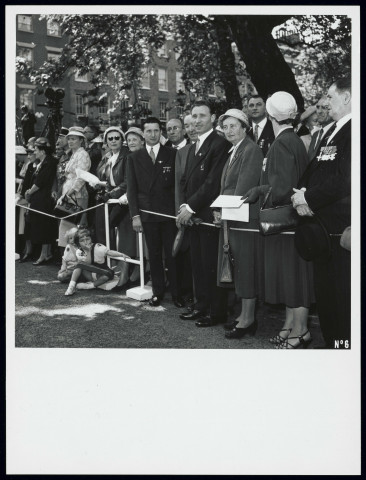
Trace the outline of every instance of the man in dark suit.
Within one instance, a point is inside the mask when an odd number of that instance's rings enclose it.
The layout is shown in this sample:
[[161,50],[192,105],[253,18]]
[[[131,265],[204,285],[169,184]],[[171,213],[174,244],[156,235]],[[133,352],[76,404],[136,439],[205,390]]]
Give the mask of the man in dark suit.
[[308,153],[309,161],[312,161],[315,156],[318,149],[323,138],[327,135],[327,131],[332,127],[333,121],[329,114],[329,107],[327,98],[324,96],[316,103],[317,120],[321,128],[314,133],[311,140],[309,147]]
[[[198,137],[197,132],[195,128],[193,119],[191,114],[185,116],[183,122],[185,131],[189,139],[189,143],[178,149],[175,161],[175,201],[176,213],[178,214],[180,205],[183,203],[183,198],[180,187],[181,179],[184,173],[191,144],[195,143]],[[183,242],[177,255],[176,256],[178,279],[182,293],[186,299],[186,303],[191,304],[193,301],[193,284],[191,263],[189,233],[187,232],[184,236]],[[171,121],[168,122],[168,126]]]
[[327,96],[329,105],[329,116],[336,122],[322,140],[316,156],[308,166],[299,183],[301,190],[294,189],[296,193],[292,196],[293,204],[300,216],[311,216],[315,214],[323,223],[331,237],[331,256],[314,260],[314,285],[320,324],[326,348],[349,348],[351,328],[350,311],[351,277],[350,252],[340,246],[340,236],[345,229],[351,225],[351,79],[347,77],[338,80],[329,88]]
[[265,158],[268,151],[275,138],[272,123],[268,119],[266,115],[266,108],[264,100],[260,95],[253,95],[249,98],[248,105],[248,115],[251,122],[251,130],[249,131],[249,135],[258,145],[261,149]]
[[175,174],[175,150],[160,144],[161,126],[158,118],[150,117],[145,120],[143,129],[146,146],[128,156],[127,165],[127,195],[133,229],[137,232],[144,231],[149,255],[151,276],[153,292],[153,297],[148,303],[152,306],[158,306],[163,298],[165,289],[165,279],[162,252],[164,250],[170,288],[174,303],[178,307],[182,307],[183,303],[178,295],[176,264],[171,252],[177,230],[173,219],[147,213],[141,210],[157,212],[167,215],[175,216],[175,200],[174,196]]
[[[210,205],[219,194],[222,170],[227,160],[231,144],[212,129],[215,118],[208,103],[200,101],[193,106],[191,112],[199,138],[189,149],[185,172],[181,181],[181,185],[184,202],[181,206],[177,219],[177,225],[188,225],[193,215],[200,218],[205,222],[213,223],[213,214]],[[190,244],[196,303],[194,309],[180,316],[184,320],[196,320],[196,327],[205,327],[226,321],[227,309],[227,294],[225,290],[217,286],[217,271],[219,230],[209,226],[195,225],[190,228]]]

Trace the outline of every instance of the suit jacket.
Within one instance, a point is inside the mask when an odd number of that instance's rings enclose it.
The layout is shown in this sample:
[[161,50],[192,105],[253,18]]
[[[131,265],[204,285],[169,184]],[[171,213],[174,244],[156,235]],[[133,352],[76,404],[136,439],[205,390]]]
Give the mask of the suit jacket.
[[[221,189],[220,194],[225,195],[243,195],[251,188],[259,185],[261,175],[263,160],[263,154],[259,146],[247,135],[238,148],[229,166],[229,161],[231,154],[229,154],[229,158],[223,170],[221,181]],[[253,219],[258,219],[259,202],[249,205],[249,213],[250,221]],[[239,226],[243,227],[243,223]],[[247,224],[245,226],[251,226]]]
[[299,188],[306,187],[305,198],[312,211],[317,214],[324,223],[330,233],[341,233],[345,228],[351,224],[351,120],[349,120],[333,137],[326,147],[323,141],[315,156],[299,181]]
[[141,209],[152,211],[175,216],[175,198],[174,194],[175,178],[175,160],[176,152],[174,149],[161,145],[154,165],[145,147],[138,151],[132,153],[128,156],[127,163],[127,194],[131,218],[139,214],[142,221],[149,222],[155,222],[168,221],[168,218],[140,212]]
[[308,164],[308,156],[304,144],[297,134],[291,129],[286,129],[279,133],[269,150],[266,158],[263,164],[261,180],[261,185],[271,185],[272,191],[266,204],[266,207],[285,205],[290,204],[293,193],[293,189],[298,183]]
[[127,162],[126,158],[129,153],[128,148],[122,146],[118,156],[117,160],[112,169],[113,176],[116,186],[114,187],[109,183],[110,179],[107,179],[105,173],[107,163],[110,158],[113,154],[111,151],[107,152],[98,165],[95,173],[101,181],[108,181],[108,191],[110,198],[115,199],[121,197],[127,190],[126,166]]
[[[318,143],[319,136],[321,129],[318,129],[312,136],[311,141],[309,146],[308,153],[309,161],[312,161],[316,154],[320,146],[320,143]],[[323,138],[328,134],[326,132]],[[317,145],[317,147],[315,150],[315,146]]]
[[185,171],[189,150],[191,145],[187,143],[187,145],[177,151],[176,155],[175,164],[175,202],[176,214],[178,211],[180,206],[184,201],[183,194],[181,188],[181,180],[183,175]]
[[213,216],[210,206],[213,201],[220,194],[220,182],[222,171],[227,160],[228,152],[232,146],[229,142],[214,131],[206,138],[206,139],[196,155],[195,154],[195,144],[190,145],[185,172],[181,181],[183,198],[184,202],[188,204],[198,217],[207,222],[212,222]]
[[[261,149],[264,157],[266,157],[267,154],[270,147],[274,141],[275,137],[272,124],[270,120],[268,118],[257,143],[258,145]],[[252,123],[252,127],[248,133],[248,134],[254,142],[254,137],[253,124]]]
[[96,171],[99,164],[101,160],[103,155],[102,151],[101,144],[96,143],[92,143],[86,150],[89,154],[91,162],[90,173],[96,175]]

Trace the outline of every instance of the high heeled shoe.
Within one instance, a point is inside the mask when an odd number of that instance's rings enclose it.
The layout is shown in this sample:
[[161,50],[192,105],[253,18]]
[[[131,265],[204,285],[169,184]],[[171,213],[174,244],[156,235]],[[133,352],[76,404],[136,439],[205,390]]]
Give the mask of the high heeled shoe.
[[253,336],[256,332],[258,325],[257,319],[255,319],[253,323],[247,327],[243,328],[235,326],[230,330],[226,331],[225,332],[225,338],[241,338],[245,336],[245,335],[249,335]]
[[31,254],[26,253],[26,254],[23,255],[18,261],[19,263],[23,263],[31,260]]
[[[311,335],[310,338],[306,340],[304,339],[305,335],[310,334],[309,330],[308,330],[303,334],[298,336],[292,337],[287,337],[287,339],[283,342],[275,347],[277,349],[305,349],[308,347],[312,340]],[[289,344],[289,340],[294,340],[297,339],[298,343],[294,345],[290,343]]]
[[292,330],[291,328],[287,329],[281,329],[278,334],[275,335],[268,339],[271,344],[278,345],[284,342],[285,342],[288,337],[283,337],[279,334],[282,332],[288,331],[289,333],[290,334]]

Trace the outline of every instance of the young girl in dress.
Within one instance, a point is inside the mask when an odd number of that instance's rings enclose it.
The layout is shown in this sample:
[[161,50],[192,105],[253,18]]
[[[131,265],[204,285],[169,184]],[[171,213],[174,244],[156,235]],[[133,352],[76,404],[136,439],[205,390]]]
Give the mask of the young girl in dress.
[[[85,229],[81,229],[76,232],[74,239],[75,243],[78,248],[76,251],[76,257],[78,262],[72,274],[71,280],[65,294],[66,296],[73,295],[76,290],[82,290],[93,289],[105,283],[114,277],[114,271],[107,266],[107,257],[126,260],[129,257],[124,254],[117,251],[108,249],[106,246],[99,243],[93,244],[89,230]],[[88,281],[84,283],[76,283],[81,277]]]
[[58,280],[62,282],[66,282],[70,280],[73,272],[78,261],[76,254],[76,248],[74,238],[78,230],[75,226],[66,232],[65,237],[67,242],[62,259],[62,265],[59,271],[57,276]]

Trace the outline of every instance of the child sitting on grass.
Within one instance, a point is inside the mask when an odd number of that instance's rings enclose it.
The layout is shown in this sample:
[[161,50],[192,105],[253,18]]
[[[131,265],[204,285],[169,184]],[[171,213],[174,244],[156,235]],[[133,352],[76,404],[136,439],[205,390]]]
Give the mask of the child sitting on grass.
[[[114,250],[110,250],[105,246],[99,243],[93,244],[89,230],[85,229],[81,229],[76,232],[74,239],[76,246],[79,247],[76,251],[76,255],[78,262],[72,274],[71,280],[65,294],[66,296],[73,295],[76,290],[80,290],[93,289],[105,283],[114,277],[114,271],[107,266],[107,257],[119,259],[131,258],[124,254]],[[82,283],[76,283],[81,276],[88,282]]]
[[75,235],[78,230],[75,226],[69,230],[65,233],[65,238],[67,242],[62,259],[62,264],[61,268],[58,273],[57,277],[60,282],[66,282],[70,280],[73,272],[78,261],[76,254],[76,248],[74,240]]

